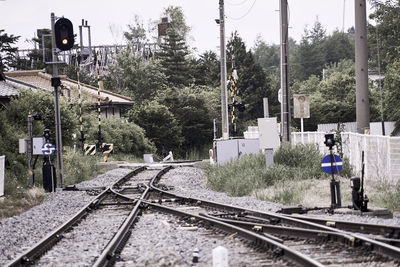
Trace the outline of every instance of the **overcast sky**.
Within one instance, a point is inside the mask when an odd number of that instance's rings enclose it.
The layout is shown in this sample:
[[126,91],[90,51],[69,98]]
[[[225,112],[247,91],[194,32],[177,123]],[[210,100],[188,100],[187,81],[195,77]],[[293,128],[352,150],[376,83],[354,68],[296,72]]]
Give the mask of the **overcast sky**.
[[[73,22],[75,34],[79,32],[78,27],[83,19],[87,20],[92,32],[92,45],[99,45],[122,44],[122,33],[127,29],[127,25],[133,23],[135,14],[139,15],[146,25],[149,20],[155,20],[160,18],[164,8],[170,5],[179,6],[183,9],[187,24],[192,28],[190,45],[197,48],[200,53],[206,50],[212,50],[216,51],[219,44],[219,28],[214,19],[219,18],[218,0],[148,0],[144,1],[134,0],[114,0],[110,1],[80,0],[0,0],[0,29],[5,29],[6,33],[21,36],[18,46],[22,48],[32,48],[33,44],[25,41],[31,39],[38,28],[50,28],[50,13],[54,12],[57,16],[65,16]],[[232,31],[237,30],[239,34],[246,43],[247,47],[252,47],[258,35],[268,43],[279,44],[279,0],[225,0],[226,26],[226,35],[229,36]],[[317,18],[327,30],[328,34],[337,29],[348,28],[354,25],[354,0],[288,0],[290,16],[289,27],[289,35],[296,40],[300,40],[306,25],[312,26]],[[345,17],[343,26],[343,12]]]

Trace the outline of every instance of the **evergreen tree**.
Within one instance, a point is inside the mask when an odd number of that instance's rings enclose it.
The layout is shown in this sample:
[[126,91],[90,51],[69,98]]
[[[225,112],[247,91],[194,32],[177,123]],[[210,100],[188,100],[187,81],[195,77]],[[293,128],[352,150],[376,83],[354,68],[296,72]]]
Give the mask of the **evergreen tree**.
[[377,53],[377,46],[379,46],[381,65],[383,73],[386,69],[386,67],[400,58],[400,48],[399,44],[400,36],[400,29],[399,25],[400,21],[400,2],[397,0],[370,0],[375,10],[370,16],[370,19],[372,19],[376,22],[378,29],[374,26],[370,24],[368,27],[369,52],[373,63],[376,67]]
[[157,54],[157,58],[158,58],[166,76],[169,83],[174,86],[183,86],[188,84],[190,80],[189,75],[188,62],[186,57],[189,53],[188,48],[184,39],[178,32],[171,28],[167,31],[167,35],[160,45],[160,50]]
[[211,51],[206,51],[197,59],[194,58],[190,63],[191,78],[192,76],[196,85],[203,85],[216,87],[220,85],[220,63],[215,52]]
[[15,53],[17,50],[17,48],[12,46],[19,40],[17,39],[21,38],[18,36],[10,35],[6,34],[4,29],[0,29],[0,72],[8,71],[10,67],[15,67],[16,65],[16,60]]
[[[228,77],[232,72],[232,59],[234,55],[234,64],[238,74],[238,79],[237,86],[239,90],[239,98],[245,105],[245,111],[239,114],[239,125],[241,121],[255,120],[258,118],[263,117],[263,98],[267,97],[272,100],[272,95],[277,94],[277,88],[271,88],[270,83],[263,69],[255,60],[252,52],[246,50],[246,46],[236,31],[232,36],[232,37],[227,46],[227,57]],[[243,130],[243,122],[238,130]],[[274,105],[277,103],[271,103]]]
[[324,42],[326,38],[326,31],[323,27],[319,21],[316,21],[312,29],[310,30],[306,28],[303,36],[291,63],[291,79],[297,79],[302,81],[307,79],[310,75],[314,75],[321,76],[323,68],[326,62],[326,52],[324,48]]

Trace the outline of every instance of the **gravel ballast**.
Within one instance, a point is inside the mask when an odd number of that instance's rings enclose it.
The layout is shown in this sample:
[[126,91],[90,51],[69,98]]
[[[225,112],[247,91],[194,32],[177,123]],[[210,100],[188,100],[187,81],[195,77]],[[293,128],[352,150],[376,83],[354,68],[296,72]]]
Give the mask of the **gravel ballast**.
[[[129,257],[129,250],[122,251],[128,261],[138,266],[160,266],[164,263],[173,264],[164,266],[173,266],[174,260],[180,260],[175,264],[188,267],[187,262],[191,263],[193,247],[199,248],[201,257],[204,261],[205,266],[210,266],[211,250],[217,246],[226,243],[217,241],[211,242],[204,240],[202,229],[195,232],[187,231],[171,231],[177,227],[170,216],[156,213],[143,216],[137,223],[132,232],[132,236],[128,243],[128,248],[137,246],[134,237],[138,240],[146,239],[146,235],[149,235],[146,242],[140,247],[147,252],[140,253],[140,260]],[[85,192],[78,192],[59,191],[55,193],[49,193],[45,202],[17,216],[2,220],[0,224],[0,266],[5,264],[36,243],[50,232],[54,230],[82,208],[87,202],[94,198]],[[160,183],[175,187],[171,192],[176,194],[219,202],[267,212],[273,212],[279,210],[283,205],[257,200],[250,197],[230,197],[223,193],[216,192],[206,188],[206,182],[201,169],[190,167],[180,167],[171,170],[162,177]],[[131,171],[133,169],[114,169],[92,180],[81,183],[77,187],[93,187],[108,186]],[[400,225],[400,219],[384,219],[373,217],[364,217],[353,215],[334,214],[328,215],[332,218],[358,222],[393,225]],[[151,249],[157,244],[157,256],[150,259]],[[240,255],[241,258],[247,257],[239,252],[230,252],[230,257],[235,254]],[[229,248],[242,246],[235,243],[227,244]],[[174,244],[167,240],[166,236],[176,240]],[[150,225],[153,230],[146,229],[145,225]],[[49,260],[41,266],[51,265]],[[78,266],[91,266],[86,264],[81,262]],[[125,266],[126,262],[119,262],[120,266]],[[249,258],[259,258],[253,255]],[[232,239],[232,242],[241,242]],[[113,221],[108,224],[114,225]],[[59,263],[64,262],[61,258]],[[244,264],[247,259],[243,259]],[[80,246],[84,246],[83,242]],[[92,255],[91,262],[94,256]]]

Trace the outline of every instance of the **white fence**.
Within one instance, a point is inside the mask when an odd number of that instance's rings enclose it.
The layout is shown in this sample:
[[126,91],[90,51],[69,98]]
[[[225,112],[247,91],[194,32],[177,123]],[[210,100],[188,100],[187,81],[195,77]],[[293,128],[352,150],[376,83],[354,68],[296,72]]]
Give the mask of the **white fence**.
[[[381,182],[398,183],[400,180],[400,137],[393,137],[378,135],[368,135],[346,132],[341,134],[342,140],[342,148],[344,156],[348,158],[357,176],[361,176],[362,163],[361,159],[362,155],[362,151],[364,151],[365,173],[366,180],[373,180]],[[302,138],[302,134],[298,132],[292,132],[292,144],[303,143],[316,143],[318,146],[321,153],[325,155],[329,153],[328,148],[324,144],[326,132],[304,132]]]
[[[302,132],[304,133],[298,132],[292,132],[291,135],[291,143],[294,145],[299,143],[306,144],[317,144],[319,148],[320,153],[324,155],[329,153],[329,148],[324,144],[325,138],[325,132]],[[336,149],[335,147],[335,151],[336,153]]]
[[374,135],[368,135],[353,133],[342,133],[343,154],[349,158],[350,163],[354,168],[357,175],[361,175],[362,163],[361,159],[362,151],[364,151],[365,173],[366,179],[372,179],[376,181],[382,182],[397,183],[400,178],[400,137],[393,137]]
[[[335,123],[331,123],[329,124],[318,124],[318,127],[317,132],[331,132],[337,130],[339,124]],[[373,135],[382,135],[382,123],[380,122],[370,122],[370,134]],[[346,132],[350,132],[357,133],[357,127],[356,122],[347,122],[343,123],[344,128],[343,131]],[[385,135],[389,137],[395,128],[395,122],[391,121],[386,121],[388,122],[384,122],[385,128]]]

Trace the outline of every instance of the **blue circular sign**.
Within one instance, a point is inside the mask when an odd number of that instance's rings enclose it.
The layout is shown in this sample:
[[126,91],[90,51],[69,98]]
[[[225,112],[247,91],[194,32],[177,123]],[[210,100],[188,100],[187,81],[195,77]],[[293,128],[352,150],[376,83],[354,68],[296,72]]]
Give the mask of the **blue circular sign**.
[[42,149],[41,149],[43,154],[46,155],[50,155],[54,153],[55,149],[54,145],[50,143],[46,143],[42,145]]
[[321,166],[324,172],[325,172],[328,174],[332,174],[332,166],[333,164],[333,173],[336,174],[342,169],[343,165],[343,163],[341,159],[338,155],[333,154],[333,163],[332,165],[331,162],[331,155],[328,155],[324,157],[322,161]]

